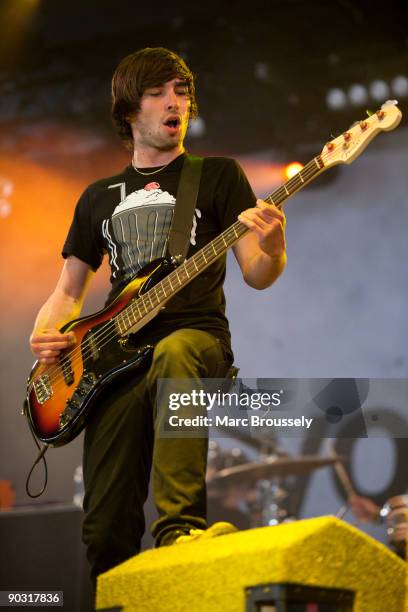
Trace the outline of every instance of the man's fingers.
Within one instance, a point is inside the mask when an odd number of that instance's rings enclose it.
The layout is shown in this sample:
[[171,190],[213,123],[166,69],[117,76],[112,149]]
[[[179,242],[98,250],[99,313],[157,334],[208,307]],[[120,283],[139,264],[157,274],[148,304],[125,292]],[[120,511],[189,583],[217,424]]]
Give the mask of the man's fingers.
[[58,358],[53,358],[49,357],[47,358],[41,357],[38,359],[39,363],[46,365],[50,365],[54,364],[58,362]]
[[254,209],[249,209],[241,213],[238,218],[244,223],[246,219],[256,226],[263,230],[268,230],[271,226],[273,222],[280,223],[279,219],[275,217],[270,217],[265,214],[261,211]]
[[256,229],[263,229],[262,225],[260,220],[254,216],[249,215],[247,210],[245,214],[241,214],[237,217],[242,223],[251,229],[255,230]]
[[64,343],[64,346],[61,348],[64,348],[70,344],[75,342],[75,337],[72,331],[66,334],[56,331],[55,332],[46,330],[40,334],[37,334],[31,338],[31,343],[34,344],[40,343],[39,344],[45,343],[56,342]]
[[275,206],[267,203],[262,200],[258,199],[257,201],[256,208],[259,209],[269,217],[273,217],[277,219],[284,225],[286,221],[284,213],[279,209]]
[[64,349],[71,345],[71,342],[68,340],[62,341],[59,338],[58,341],[46,342],[40,341],[42,342],[36,342],[35,339],[32,339],[31,344],[32,348],[36,349],[40,351],[45,351],[50,350],[59,351]]
[[42,351],[38,351],[41,357],[55,357],[59,356],[60,352],[60,350],[40,350]]
[[67,349],[76,342],[74,332],[62,333],[55,329],[48,329],[37,333],[30,338],[30,346],[33,353],[40,363],[47,365],[58,363],[61,351]]

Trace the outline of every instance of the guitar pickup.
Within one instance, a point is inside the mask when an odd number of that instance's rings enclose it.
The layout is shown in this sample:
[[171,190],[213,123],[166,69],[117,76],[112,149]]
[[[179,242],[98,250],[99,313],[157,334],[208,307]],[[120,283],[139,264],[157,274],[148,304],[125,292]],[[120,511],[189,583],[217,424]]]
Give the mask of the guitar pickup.
[[49,375],[47,374],[43,374],[33,382],[33,387],[35,392],[36,398],[39,404],[44,404],[52,395],[52,388]]
[[59,418],[60,428],[61,429],[68,425],[72,419],[76,416],[82,407],[83,401],[96,383],[97,382],[97,378],[95,374],[91,372],[84,372],[77,387],[71,397],[71,398],[66,401],[65,407]]
[[65,383],[69,386],[73,384],[74,380],[74,374],[72,369],[71,360],[68,356],[62,356],[59,360],[60,366],[64,377]]
[[60,428],[62,428],[69,424],[73,417],[75,416],[76,412],[80,406],[79,402],[75,399],[70,399],[66,401],[66,406],[64,410],[61,414],[59,420],[60,424]]
[[100,350],[99,350],[97,341],[92,332],[88,332],[86,336],[85,342],[88,355],[90,354],[93,360],[96,361],[100,358]]
[[80,395],[87,394],[97,382],[97,378],[95,374],[91,372],[84,371],[79,384],[76,392]]

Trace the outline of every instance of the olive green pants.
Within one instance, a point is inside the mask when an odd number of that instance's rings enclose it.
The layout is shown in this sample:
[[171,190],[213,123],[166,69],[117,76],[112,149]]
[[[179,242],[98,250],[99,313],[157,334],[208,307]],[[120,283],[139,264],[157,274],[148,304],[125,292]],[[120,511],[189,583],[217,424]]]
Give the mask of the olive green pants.
[[160,340],[155,346],[152,363],[148,371],[123,379],[113,388],[108,389],[95,406],[85,431],[83,464],[85,485],[83,539],[86,546],[93,578],[139,552],[141,539],[145,529],[143,506],[147,498],[151,468],[153,473],[153,494],[159,517],[150,529],[158,545],[164,536],[174,529],[206,528],[206,498],[205,479],[208,441],[206,437],[183,437],[171,438],[155,435],[158,422],[163,419],[163,410],[168,410],[168,406],[156,407],[156,381],[161,378],[184,378],[195,379],[199,387],[201,378],[220,378],[225,376],[231,364],[231,354],[215,336],[203,331],[192,329],[180,329]]

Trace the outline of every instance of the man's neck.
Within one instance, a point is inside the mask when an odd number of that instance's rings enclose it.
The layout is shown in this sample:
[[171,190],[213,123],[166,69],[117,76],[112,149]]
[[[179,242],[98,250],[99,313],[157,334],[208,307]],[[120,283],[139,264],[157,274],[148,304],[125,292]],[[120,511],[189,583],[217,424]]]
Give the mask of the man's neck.
[[139,149],[135,148],[134,151],[132,160],[135,167],[140,168],[156,167],[170,164],[175,159],[180,155],[186,151],[183,145],[174,149],[163,151],[155,149]]

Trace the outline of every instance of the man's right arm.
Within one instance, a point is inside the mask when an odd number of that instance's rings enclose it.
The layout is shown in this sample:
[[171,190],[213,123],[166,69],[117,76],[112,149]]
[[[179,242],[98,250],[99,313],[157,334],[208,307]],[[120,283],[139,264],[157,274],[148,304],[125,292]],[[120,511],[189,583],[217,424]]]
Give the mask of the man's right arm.
[[89,265],[74,256],[69,256],[65,262],[62,272],[55,289],[38,313],[30,340],[31,350],[40,363],[48,364],[57,363],[60,351],[75,343],[75,338],[72,332],[63,335],[58,329],[71,320],[77,318],[80,314],[88,285],[94,273]]

